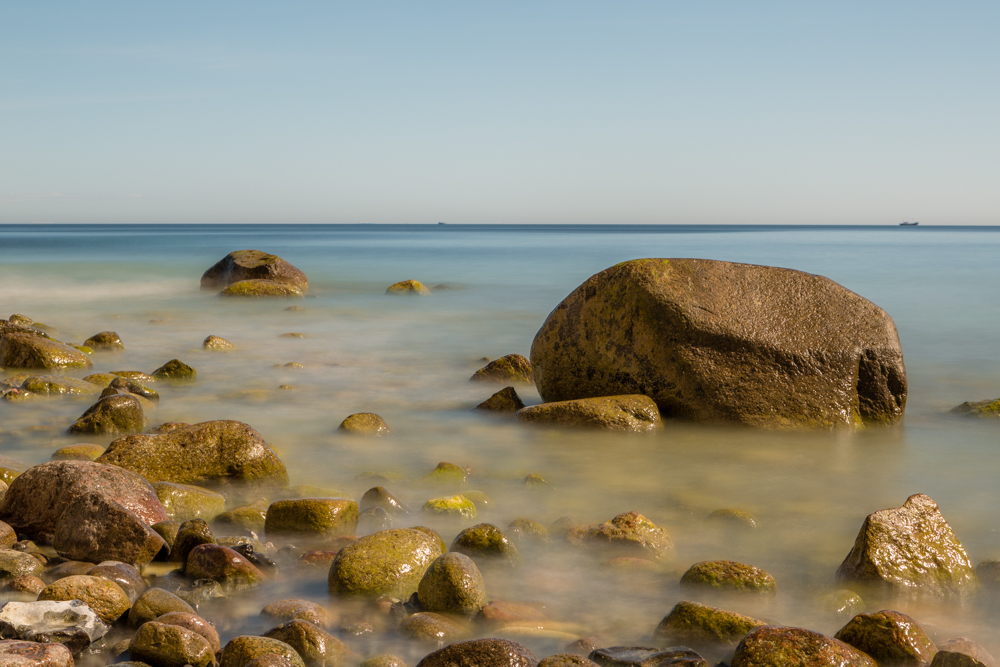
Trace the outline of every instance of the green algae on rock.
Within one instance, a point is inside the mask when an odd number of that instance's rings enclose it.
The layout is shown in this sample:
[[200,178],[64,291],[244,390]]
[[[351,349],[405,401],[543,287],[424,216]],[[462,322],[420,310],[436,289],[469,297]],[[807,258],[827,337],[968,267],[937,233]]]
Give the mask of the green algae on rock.
[[452,552],[443,555],[433,561],[420,581],[417,592],[421,608],[428,611],[460,614],[466,616],[472,616],[478,613],[488,602],[486,587],[482,575],[473,560],[464,554]]
[[268,280],[243,280],[230,285],[220,292],[220,296],[225,297],[295,297],[300,298],[304,296],[304,292],[294,285]]
[[375,597],[383,595],[405,598],[417,591],[420,580],[432,562],[442,554],[441,548],[433,538],[418,530],[410,529],[389,529],[363,537],[342,548],[334,560],[329,572],[328,585],[330,592],[337,595]]
[[147,662],[158,667],[208,667],[215,662],[214,652],[208,640],[200,634],[184,627],[154,621],[150,621],[142,625],[129,644],[129,652],[131,657],[137,660]]
[[137,397],[130,394],[114,394],[103,397],[85,411],[67,431],[69,434],[119,435],[136,433],[142,431],[146,426],[146,421],[142,405]]
[[893,594],[924,595],[947,597],[962,596],[979,588],[976,572],[964,548],[932,499],[924,494],[916,494],[909,497],[902,507],[882,510],[869,515],[865,520],[852,549],[836,572],[839,580],[886,589]]
[[152,372],[151,376],[157,380],[173,382],[194,382],[197,377],[196,370],[178,359],[172,359],[161,366]]
[[662,427],[658,406],[646,395],[622,395],[578,399],[552,402],[526,407],[518,411],[515,416],[519,421],[538,424],[602,429],[611,431],[642,432],[654,431]]
[[110,444],[107,451],[98,461],[138,472],[152,482],[164,481],[184,484],[217,485],[237,483],[270,488],[288,486],[288,476],[284,465],[256,430],[243,422],[224,420],[199,423],[156,435],[134,435],[117,439]]
[[238,282],[250,280],[265,280],[293,286],[303,293],[308,292],[308,279],[302,271],[278,256],[255,250],[233,251],[203,273],[200,286],[204,290],[219,290]]
[[214,544],[216,540],[206,521],[199,518],[194,518],[181,523],[170,546],[169,562],[186,563],[189,554],[194,548],[203,544]]
[[424,513],[446,518],[463,519],[475,519],[477,515],[476,507],[474,503],[461,495],[442,497],[428,500],[424,505],[422,509]]
[[73,347],[41,336],[24,333],[6,333],[0,336],[0,368],[37,368],[58,369],[89,368],[94,365],[86,355]]
[[266,524],[266,516],[269,505],[263,500],[253,504],[237,507],[219,514],[214,518],[214,523],[224,531],[229,528],[240,530],[251,530],[258,533],[263,532]]
[[[157,378],[140,371],[112,371],[111,374],[120,377],[126,378],[142,385],[152,384],[157,382]],[[105,374],[96,374],[88,377],[100,377]]]
[[129,610],[131,603],[127,595],[119,585],[105,578],[83,575],[74,575],[59,579],[50,584],[39,594],[38,599],[59,601],[80,600],[86,603],[106,624],[110,625]]
[[329,627],[333,619],[330,612],[322,606],[314,602],[302,599],[288,599],[270,603],[261,610],[260,614],[262,618],[275,622],[282,623],[297,619],[312,623],[319,627]]
[[0,643],[0,664],[9,665],[13,667],[32,667],[36,666],[47,667],[74,667],[74,662],[71,650],[61,643],[42,643],[33,641],[3,640]]
[[497,526],[487,523],[481,523],[461,531],[455,538],[450,547],[450,551],[464,554],[481,562],[497,561],[512,565],[520,563],[521,557],[517,548]]
[[224,512],[226,505],[226,497],[211,490],[191,485],[168,482],[158,482],[153,485],[159,499],[170,520],[183,521],[196,518],[201,518],[207,521],[211,521]]
[[306,667],[302,658],[295,649],[286,643],[279,640],[266,637],[254,636],[237,636],[228,642],[221,652],[218,667],[246,667],[252,662],[267,655],[274,654],[282,657],[293,667]]
[[318,536],[333,537],[353,534],[357,528],[359,515],[358,503],[348,498],[301,498],[276,501],[269,506],[266,514],[265,531],[268,535],[309,534]]
[[214,335],[210,335],[205,338],[202,345],[203,349],[211,351],[222,351],[226,352],[236,350],[237,346],[230,342],[220,337]]
[[529,384],[533,383],[532,367],[530,361],[522,355],[516,354],[509,354],[492,361],[474,373],[470,380],[476,382]]
[[389,654],[380,654],[364,661],[359,664],[358,667],[407,667],[406,663],[396,656]]
[[309,667],[338,667],[349,664],[351,652],[347,645],[320,627],[310,622],[299,619],[291,619],[265,632],[263,636],[281,641],[292,647],[302,658]]
[[227,590],[241,590],[258,585],[263,581],[264,575],[256,566],[235,550],[216,544],[205,543],[197,546],[188,554],[185,566],[185,574],[192,579],[210,579],[219,583]]
[[495,393],[487,399],[476,406],[475,410],[504,414],[508,413],[512,414],[525,407],[513,386],[507,386]]
[[538,542],[544,542],[548,541],[550,536],[549,531],[544,525],[531,519],[523,518],[519,518],[511,521],[508,525],[506,532],[516,531],[520,539]]
[[1000,418],[1000,398],[971,402],[965,402],[951,409],[951,413],[970,417],[989,418]]
[[417,481],[422,485],[443,488],[459,488],[466,484],[469,474],[465,469],[457,465],[446,462],[440,462],[432,472]]
[[680,581],[682,586],[720,592],[750,593],[764,595],[774,595],[777,590],[774,578],[767,572],[757,567],[729,560],[717,560],[695,563],[685,572]]
[[642,259],[620,263],[588,279],[552,311],[532,342],[531,361],[538,390],[545,402],[610,395],[641,394],[651,396],[664,416],[699,421],[730,422],[765,428],[824,428],[895,424],[904,416],[907,388],[903,356],[894,322],[881,308],[826,278],[788,269],[699,259]]
[[430,295],[431,291],[419,281],[415,280],[405,280],[394,284],[387,288],[385,294],[390,295],[408,295],[423,296]]
[[853,591],[846,589],[839,589],[828,593],[824,594],[815,599],[816,605],[821,611],[839,616],[847,616],[852,617],[864,609],[865,604],[861,596]]
[[88,381],[64,376],[47,376],[32,376],[25,378],[19,386],[22,392],[32,395],[48,396],[63,395],[86,397],[91,397],[100,393],[100,388]]
[[930,663],[938,649],[913,618],[896,611],[885,610],[871,614],[858,614],[834,635],[835,638],[852,646],[872,657],[881,665],[894,665],[900,667],[924,667]]
[[582,536],[583,543],[618,555],[643,557],[655,560],[662,560],[672,553],[674,548],[673,542],[668,533],[650,520],[636,511],[619,514],[608,521],[588,529]]
[[877,663],[871,657],[843,642],[806,629],[780,626],[766,625],[752,629],[738,645],[731,663],[732,667],[822,667],[836,665],[846,667],[877,667]]
[[486,638],[454,643],[428,654],[415,667],[536,667],[538,660],[532,652],[524,646],[514,641],[495,638]]
[[656,628],[653,637],[658,644],[665,646],[683,645],[692,647],[696,650],[710,650],[720,648],[733,648],[752,629],[766,624],[766,622],[741,614],[712,607],[691,601],[683,601],[678,603]]
[[117,333],[112,331],[104,331],[93,336],[84,341],[83,345],[97,351],[120,351],[125,349],[123,342]]
[[338,430],[357,435],[376,436],[383,436],[388,434],[389,430],[388,426],[382,417],[374,413],[356,413],[349,416],[342,421],[338,428]]

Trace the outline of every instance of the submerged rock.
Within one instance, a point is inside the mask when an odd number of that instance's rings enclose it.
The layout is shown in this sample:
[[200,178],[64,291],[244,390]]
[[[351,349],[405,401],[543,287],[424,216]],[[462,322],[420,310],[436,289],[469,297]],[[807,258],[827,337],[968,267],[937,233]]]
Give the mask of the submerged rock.
[[25,333],[5,333],[0,336],[0,367],[7,368],[89,368],[94,365],[84,353],[68,345],[38,335]]
[[250,530],[259,533],[263,532],[265,528],[267,511],[269,506],[266,502],[261,501],[252,505],[237,507],[222,513],[215,517],[214,523],[224,531],[228,529]]
[[983,647],[971,640],[964,638],[955,638],[938,645],[938,651],[934,656],[930,667],[996,667],[997,663],[994,657],[987,652]]
[[85,340],[83,345],[97,351],[118,351],[126,349],[123,342],[116,332],[110,331],[106,331],[97,334]]
[[667,531],[657,526],[650,520],[637,512],[633,511],[617,515],[611,520],[590,528],[582,535],[583,542],[590,546],[602,548],[622,556],[635,556],[659,560],[666,558],[673,551],[674,545]]
[[306,667],[301,656],[296,652],[294,648],[282,641],[266,637],[254,636],[237,636],[227,643],[220,654],[219,667],[249,667],[250,663],[269,655],[276,655],[287,661],[283,663],[272,663],[277,667],[277,665],[293,667]]
[[645,432],[658,430],[662,425],[656,404],[646,395],[622,395],[560,401],[531,406],[519,410],[515,416],[520,421],[539,424],[602,429],[612,431]]
[[940,512],[937,504],[929,496],[917,494],[909,497],[902,507],[878,511],[867,517],[859,533],[853,548],[838,569],[837,576],[840,580],[882,587],[894,593],[915,593],[943,596],[962,595],[976,589],[978,585],[976,573],[965,550]]
[[495,393],[489,398],[476,406],[477,410],[499,413],[515,413],[525,407],[523,402],[518,395],[514,387],[508,386]]
[[314,602],[301,599],[289,599],[270,603],[262,609],[260,615],[264,618],[275,622],[282,623],[296,619],[306,621],[321,627],[329,627],[332,621],[332,616],[326,608]]
[[16,667],[74,667],[72,652],[65,646],[59,643],[40,643],[31,641],[9,640],[1,640],[0,645],[0,664]]
[[852,646],[872,657],[881,665],[892,665],[900,667],[924,667],[930,663],[937,650],[934,644],[913,618],[899,612],[886,610],[871,614],[858,614],[835,634],[835,638]]
[[391,295],[410,295],[425,296],[431,294],[430,290],[417,280],[406,280],[394,284],[387,288],[386,294]]
[[453,552],[442,555],[433,561],[420,581],[418,588],[418,597],[421,607],[428,611],[450,613],[472,616],[478,613],[488,602],[486,587],[482,575],[474,562],[464,554]]
[[456,536],[450,547],[450,551],[460,553],[481,561],[497,560],[512,565],[518,564],[522,559],[517,548],[497,526],[487,523],[482,523],[465,529]]
[[877,663],[867,655],[843,642],[806,629],[768,625],[753,629],[738,645],[731,663],[732,667],[790,667],[794,666],[811,667],[877,667]]
[[377,597],[383,595],[405,598],[417,591],[420,580],[432,562],[443,553],[436,540],[421,531],[412,529],[392,529],[375,533],[361,538],[342,548],[334,560],[329,572],[328,586],[331,593],[340,595]]
[[76,497],[67,506],[57,521],[53,545],[60,556],[68,559],[99,563],[103,561],[117,561],[136,566],[146,565],[162,550],[166,549],[166,542],[138,516],[102,492],[94,491]]
[[1000,399],[989,399],[980,401],[962,403],[954,408],[949,412],[959,415],[964,415],[969,417],[990,418],[1000,418]]
[[489,629],[499,628],[510,625],[538,625],[548,620],[547,616],[541,611],[533,606],[499,600],[494,600],[483,606],[476,618],[477,621]]
[[201,278],[201,289],[219,290],[238,282],[250,280],[263,280],[292,286],[304,294],[309,290],[308,279],[302,271],[278,256],[255,250],[233,251],[206,271]]
[[267,631],[263,636],[281,641],[292,647],[309,667],[338,667],[346,664],[351,652],[347,645],[326,631],[312,623],[299,619],[293,619]]
[[19,386],[20,391],[35,396],[45,396],[64,395],[86,397],[94,396],[100,393],[100,388],[93,384],[84,380],[63,376],[47,375],[43,376],[31,376],[24,379]]
[[203,342],[202,349],[213,351],[231,351],[237,349],[237,346],[226,340],[218,336],[210,335]]
[[287,487],[288,479],[285,467],[257,431],[242,422],[228,421],[206,422],[172,430],[158,435],[133,435],[113,441],[107,451],[98,461],[122,467],[140,473],[152,482],[165,481],[186,484],[215,484],[242,483],[254,486],[273,487]]
[[617,646],[613,647],[596,649],[590,653],[589,659],[602,667],[657,667],[661,666],[692,667],[708,667],[708,663],[696,652],[685,647],[673,647],[665,649]]
[[60,448],[53,453],[51,458],[55,461],[64,460],[94,461],[104,453],[105,449],[99,445],[88,443],[80,443],[72,445],[68,445]]
[[196,518],[201,518],[209,522],[225,512],[226,502],[226,496],[207,489],[191,485],[168,482],[157,482],[153,486],[170,520],[185,521]]
[[378,486],[370,489],[364,494],[360,502],[360,509],[363,511],[371,508],[378,507],[383,509],[391,515],[406,515],[408,511],[399,500],[383,487]]
[[119,435],[137,433],[145,429],[146,425],[146,420],[142,406],[138,398],[130,394],[114,394],[103,397],[85,411],[66,432],[72,434]]
[[531,359],[537,388],[545,401],[560,401],[597,396],[639,394],[651,396],[664,416],[700,421],[733,422],[768,428],[824,428],[898,423],[904,412],[907,388],[902,354],[894,322],[881,308],[826,278],[788,269],[697,259],[642,259],[620,263],[588,279],[553,310],[533,341]]
[[349,498],[304,498],[277,501],[271,504],[266,513],[265,531],[269,535],[308,534],[332,537],[353,534],[357,529],[359,514],[358,504]]
[[111,625],[120,617],[129,611],[131,603],[127,595],[119,585],[105,578],[85,575],[75,575],[59,579],[50,584],[39,594],[38,600],[68,601],[81,600],[97,614],[104,623]]
[[263,573],[247,559],[232,549],[215,544],[201,544],[192,549],[187,558],[185,570],[186,575],[193,579],[210,579],[217,582],[227,589],[240,590],[258,585],[264,578]]
[[720,592],[750,593],[765,595],[774,595],[777,589],[774,578],[767,572],[754,566],[728,560],[702,561],[693,565],[685,572],[680,581],[682,586]]
[[151,377],[156,378],[157,380],[173,382],[192,382],[196,380],[197,376],[196,370],[178,359],[174,359],[167,362],[151,373]]
[[661,645],[669,646],[678,645],[690,646],[698,650],[732,649],[752,629],[766,624],[765,622],[739,613],[724,610],[690,601],[682,601],[676,605],[660,623],[654,633],[654,640]]
[[419,480],[420,484],[427,486],[431,486],[441,488],[458,488],[465,485],[469,476],[467,471],[463,468],[457,465],[446,462],[442,462],[437,465],[433,471]]
[[475,519],[477,515],[477,510],[474,503],[461,495],[455,495],[455,496],[443,497],[427,500],[422,509],[424,513],[433,515],[438,517],[458,519]]
[[296,286],[284,283],[268,280],[243,280],[230,285],[220,292],[220,296],[229,297],[304,297],[304,292]]
[[374,413],[357,413],[351,415],[344,419],[338,428],[338,430],[353,434],[373,436],[383,436],[389,434],[389,429],[383,418]]
[[598,664],[581,655],[574,653],[560,653],[545,658],[538,663],[538,667],[600,667]]
[[419,612],[408,617],[398,626],[398,632],[402,635],[418,641],[439,645],[453,642],[468,637],[470,633],[468,629],[446,616],[432,612]]
[[0,636],[42,643],[57,643],[65,645],[72,653],[76,654],[107,633],[108,627],[87,604],[79,600],[62,601],[8,602],[0,609]]
[[744,511],[736,509],[720,509],[712,512],[706,518],[706,523],[717,527],[736,531],[749,532],[756,530],[757,526],[757,520],[750,514]]
[[534,654],[521,644],[508,640],[493,638],[488,638],[455,643],[433,652],[424,657],[415,667],[537,667],[538,661]]
[[525,357],[517,354],[509,354],[492,361],[474,373],[470,380],[477,382],[532,384],[533,379],[531,362]]

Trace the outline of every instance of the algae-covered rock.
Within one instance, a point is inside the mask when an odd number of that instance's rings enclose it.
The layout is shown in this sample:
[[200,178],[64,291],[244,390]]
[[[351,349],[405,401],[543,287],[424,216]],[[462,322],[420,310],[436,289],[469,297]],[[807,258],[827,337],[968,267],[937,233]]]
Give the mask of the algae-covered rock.
[[191,579],[210,579],[217,582],[227,589],[240,590],[256,586],[264,580],[263,573],[247,559],[233,549],[215,544],[201,544],[192,549],[187,558],[185,572]]
[[839,589],[829,593],[823,594],[816,599],[816,603],[820,610],[829,614],[847,617],[852,617],[864,609],[865,604],[860,595],[853,591],[846,589]]
[[129,649],[131,657],[158,667],[208,667],[215,662],[214,652],[208,641],[200,634],[181,626],[151,621],[142,625],[130,642]]
[[188,614],[195,614],[195,610],[186,602],[177,596],[161,588],[150,588],[139,597],[129,610],[128,627],[135,629],[147,622],[172,612],[180,612]]
[[406,295],[425,296],[431,294],[430,290],[420,282],[416,280],[406,280],[394,284],[387,288],[386,295]]
[[346,498],[302,498],[276,501],[269,506],[266,516],[265,530],[268,535],[306,534],[319,535],[330,537],[353,534],[357,528],[359,513],[358,504],[353,500]]
[[970,417],[974,417],[992,419],[1000,418],[1000,399],[989,399],[981,401],[967,402],[963,403],[953,408],[950,412],[957,415],[962,415]]
[[334,560],[328,576],[328,585],[331,593],[340,595],[377,597],[383,595],[404,598],[417,591],[420,580],[432,562],[443,553],[435,539],[422,532],[411,529],[390,529],[363,537],[342,548]]
[[123,390],[147,400],[153,402],[159,401],[159,396],[157,392],[142,384],[129,378],[116,376],[108,383],[107,388],[113,388]]
[[67,506],[57,521],[53,545],[60,556],[67,559],[99,563],[103,561],[117,561],[136,566],[147,565],[161,550],[166,549],[166,542],[138,516],[99,490],[75,497]]
[[71,650],[62,644],[58,643],[42,643],[31,641],[9,640],[0,640],[0,664],[12,667],[74,667],[74,662]]
[[520,563],[521,557],[515,545],[508,538],[497,526],[487,523],[481,523],[461,531],[455,538],[450,547],[450,551],[464,554],[481,562],[498,561],[513,565]]
[[269,280],[243,280],[230,285],[220,292],[221,297],[303,297],[305,293],[296,286]]
[[531,359],[536,385],[545,402],[609,395],[644,394],[653,398],[664,416],[700,421],[733,422],[768,428],[823,428],[897,423],[903,417],[907,388],[902,352],[893,321],[881,308],[826,278],[788,269],[697,259],[642,259],[620,263],[588,279],[553,310],[533,341]]
[[7,523],[0,521],[0,549],[10,549],[18,540],[15,530]]
[[427,655],[415,667],[537,667],[538,661],[534,654],[523,645],[509,640],[494,638],[484,638],[450,644]]
[[157,383],[157,378],[140,371],[113,371],[111,374],[116,376],[125,378],[133,381],[141,385],[147,385]]
[[64,460],[94,461],[104,453],[105,449],[100,445],[88,443],[78,443],[71,445],[63,446],[53,453],[51,459],[55,461]]
[[210,335],[204,340],[202,345],[203,349],[211,351],[222,351],[226,352],[236,350],[237,346],[230,342],[218,336]]
[[18,577],[29,576],[41,576],[44,572],[44,567],[41,562],[29,554],[7,548],[0,549],[0,579],[14,579]]
[[406,663],[396,656],[389,654],[380,654],[360,663],[359,667],[407,667]]
[[682,601],[676,605],[657,627],[654,633],[654,641],[663,646],[685,645],[698,650],[712,650],[720,648],[732,648],[752,629],[767,623],[739,613],[724,610],[690,601]]
[[183,521],[196,518],[200,518],[211,521],[224,512],[226,504],[226,497],[211,490],[191,485],[168,482],[159,482],[153,485],[158,497],[170,520]]
[[92,397],[100,393],[100,388],[87,381],[65,376],[58,376],[47,375],[43,376],[31,376],[25,379],[20,385],[20,390],[31,395],[40,396],[47,396],[64,395],[84,397]]
[[280,257],[256,250],[233,251],[206,271],[201,278],[201,288],[208,290],[219,290],[238,282],[249,280],[264,280],[293,286],[303,293],[308,292],[308,279],[304,273]]
[[637,512],[633,511],[617,515],[608,521],[588,529],[582,536],[583,542],[589,546],[598,548],[618,555],[643,557],[661,561],[673,552],[674,545],[668,533],[650,520]]
[[924,667],[930,663],[937,650],[934,644],[913,618],[896,611],[885,610],[871,614],[858,614],[835,634],[835,638],[852,646],[872,657],[881,665],[895,665],[901,667]]
[[25,333],[5,333],[0,336],[0,368],[44,368],[48,369],[77,368],[89,368],[93,366],[87,355],[69,345],[36,335]]
[[645,432],[657,430],[662,426],[659,412],[655,403],[646,395],[621,395],[559,401],[526,407],[518,411],[515,416],[519,421],[538,424],[599,429],[612,431]]
[[194,368],[177,359],[172,359],[161,366],[152,372],[151,376],[161,381],[178,382],[194,382],[197,378],[197,374]]
[[190,553],[194,548],[203,544],[215,544],[214,536],[206,521],[200,517],[182,522],[170,547],[169,562],[175,562],[186,563]]
[[259,533],[264,531],[266,523],[266,517],[269,505],[262,501],[254,504],[237,507],[217,515],[214,520],[215,525],[224,531],[228,529],[243,530],[250,530]]
[[362,511],[372,508],[377,507],[381,508],[391,515],[404,515],[409,512],[398,499],[382,486],[378,486],[370,489],[363,495],[359,506]]
[[110,385],[110,384],[115,378],[120,376],[110,373],[97,373],[88,375],[81,379],[95,385],[100,388],[104,388]]
[[767,572],[757,567],[729,560],[716,560],[699,562],[691,566],[683,575],[680,582],[682,586],[712,591],[775,595],[777,588],[774,578]]
[[877,667],[877,663],[871,657],[843,642],[809,630],[790,627],[767,625],[753,629],[738,645],[731,663],[733,667]]
[[433,471],[419,480],[420,485],[431,486],[439,488],[460,488],[466,484],[468,477],[468,472],[463,468],[457,465],[446,462],[442,462],[437,465]]
[[418,588],[418,597],[421,607],[428,611],[459,614],[469,616],[477,614],[488,602],[486,587],[481,573],[473,560],[464,554],[452,552],[445,554],[434,560],[420,581]]
[[987,652],[985,648],[973,641],[966,638],[955,638],[938,645],[938,651],[934,656],[930,667],[996,667],[997,663],[994,657]]
[[550,535],[548,528],[542,524],[531,519],[523,518],[513,519],[508,526],[505,532],[513,535],[517,535],[517,539],[532,542],[548,542]]
[[477,382],[531,384],[533,380],[531,363],[526,357],[516,354],[510,354],[490,362],[484,367],[476,371],[469,380]]
[[38,599],[60,601],[81,600],[97,613],[103,622],[110,625],[129,610],[131,603],[127,595],[119,585],[104,578],[85,575],[75,575],[59,579],[50,584],[39,594]]
[[289,599],[270,603],[262,609],[260,615],[265,619],[276,622],[281,623],[297,619],[309,622],[321,627],[328,627],[332,622],[332,617],[329,611],[317,603],[301,599]]
[[514,387],[508,386],[495,393],[487,399],[475,407],[478,410],[497,413],[508,413],[512,414],[525,407],[523,402],[517,394]]
[[84,412],[66,432],[73,434],[117,435],[141,432],[147,426],[143,408],[138,398],[130,394],[113,394],[102,398]]
[[266,637],[252,636],[236,636],[226,644],[221,653],[218,667],[246,667],[253,661],[267,655],[272,654],[280,656],[290,663],[292,667],[306,667],[301,656],[289,645],[279,640]]
[[135,566],[119,561],[103,561],[97,565],[91,568],[86,574],[107,579],[119,585],[125,592],[132,604],[147,590],[148,586]]
[[153,482],[164,481],[194,485],[239,483],[265,487],[287,487],[288,479],[285,467],[257,431],[242,422],[225,420],[206,422],[172,430],[158,435],[135,435],[118,439],[111,443],[107,451],[98,461],[119,466],[139,473]]
[[31,326],[35,321],[31,318],[22,314],[13,314],[8,318],[8,322],[16,325],[25,326]]
[[293,619],[267,631],[263,636],[284,642],[293,648],[302,658],[308,667],[339,667],[346,664],[351,652],[347,645],[323,629],[305,620]]
[[413,526],[412,529],[423,533],[435,541],[442,553],[446,553],[448,550],[447,546],[442,537],[438,532],[431,528],[424,526]]
[[112,331],[106,331],[94,335],[84,341],[84,346],[96,351],[120,351],[125,349],[123,342],[117,333]]
[[338,430],[353,434],[372,436],[383,436],[389,434],[389,429],[383,418],[374,413],[357,413],[351,415],[344,419],[338,428]]
[[902,507],[878,511],[867,517],[859,533],[853,548],[838,569],[837,575],[840,580],[886,588],[895,593],[947,596],[963,595],[978,588],[976,573],[965,550],[942,515],[937,504],[929,496],[917,494],[909,497]]
[[686,647],[680,646],[663,649],[642,647],[617,646],[613,647],[595,649],[590,654],[589,659],[602,667],[656,667],[661,665],[665,666],[688,667],[709,667],[707,662],[696,652]]
[[476,507],[474,503],[461,495],[442,497],[428,500],[424,505],[422,509],[424,513],[439,517],[457,519],[475,519],[477,515]]
[[432,612],[420,612],[407,617],[399,626],[397,630],[401,635],[422,642],[438,645],[449,643],[468,637],[470,633],[468,629],[446,616]]

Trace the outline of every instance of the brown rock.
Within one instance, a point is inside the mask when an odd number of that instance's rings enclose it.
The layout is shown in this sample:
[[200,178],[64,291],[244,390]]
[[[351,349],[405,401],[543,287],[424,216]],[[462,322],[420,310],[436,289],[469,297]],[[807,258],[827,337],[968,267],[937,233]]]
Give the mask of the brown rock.
[[83,345],[97,351],[117,351],[124,350],[124,344],[116,332],[110,331],[106,331],[97,334],[85,340]]
[[508,413],[512,414],[525,407],[523,402],[516,392],[514,387],[508,386],[495,393],[487,399],[476,406],[477,410],[499,413]]
[[165,541],[135,514],[101,492],[93,491],[76,497],[69,503],[57,522],[53,545],[61,557],[97,563],[104,561],[117,561],[137,566],[147,565],[166,545]]
[[221,648],[220,638],[215,628],[205,619],[195,614],[183,612],[169,612],[159,616],[154,620],[158,623],[179,626],[196,633],[203,637],[208,643],[213,654],[217,653]]
[[573,653],[562,653],[549,656],[538,663],[538,667],[600,667],[598,664],[581,655]]
[[532,366],[528,359],[521,355],[515,354],[510,354],[490,362],[484,367],[475,372],[470,379],[477,382],[505,383],[510,382],[530,385],[533,381]]
[[446,616],[431,612],[419,612],[408,617],[400,625],[398,629],[399,633],[409,638],[438,645],[457,641],[466,637],[470,634],[468,630]]
[[180,612],[194,615],[195,611],[188,603],[175,595],[161,588],[150,588],[138,598],[129,611],[128,624],[130,628],[136,629],[144,623],[154,620],[163,615],[172,612]]
[[536,667],[538,661],[532,652],[522,645],[512,641],[493,638],[487,638],[455,643],[433,652],[423,658],[415,667]]
[[255,586],[264,579],[263,573],[247,559],[232,549],[215,544],[201,544],[193,549],[188,556],[185,571],[188,577],[195,579],[212,579],[227,588],[239,590]]
[[664,558],[673,551],[674,545],[668,533],[638,512],[633,511],[618,515],[609,521],[590,528],[585,534],[584,542],[589,545],[604,548],[621,555],[629,555],[659,560]]
[[266,632],[263,636],[284,642],[293,648],[302,658],[308,667],[338,667],[346,664],[351,653],[350,649],[341,641],[316,625],[300,619],[292,619]]
[[6,589],[11,591],[34,594],[36,596],[46,588],[46,583],[38,577],[33,575],[20,575],[10,580],[6,585]]
[[103,561],[89,570],[86,574],[107,579],[119,585],[127,594],[132,604],[146,591],[147,585],[137,568],[127,563],[112,561]]
[[931,661],[937,649],[921,627],[909,616],[895,611],[886,610],[871,614],[858,614],[835,634],[835,638],[852,646],[872,657],[881,665],[893,665],[899,667],[926,667]]
[[104,395],[81,415],[68,429],[67,433],[72,434],[121,435],[141,432],[146,426],[146,420],[141,402],[138,397],[128,393],[124,394],[117,393],[109,395]]
[[129,598],[123,589],[115,583],[104,578],[85,575],[76,575],[59,579],[48,586],[38,595],[38,600],[54,600],[59,601],[80,600],[87,604],[106,624],[111,625],[120,617],[128,611],[131,605]]
[[983,647],[971,640],[964,638],[956,638],[947,641],[938,646],[938,650],[931,663],[931,667],[995,667],[998,662]]
[[0,549],[7,549],[13,546],[18,540],[15,530],[8,524],[0,521]]
[[151,621],[142,625],[130,642],[129,647],[130,656],[139,661],[147,662],[158,667],[208,667],[215,662],[214,654],[208,641],[200,634],[181,626]]
[[307,277],[303,272],[278,256],[255,250],[233,251],[207,270],[201,278],[201,289],[220,290],[234,283],[247,280],[266,280],[291,285],[297,288],[303,293],[307,293],[309,288]]
[[286,643],[270,638],[244,635],[235,637],[226,644],[220,655],[219,667],[246,667],[253,661],[272,654],[282,657],[294,667],[306,667],[302,659],[294,649]]
[[45,644],[36,642],[13,640],[0,640],[0,665],[7,667],[74,667],[73,655],[66,646],[58,643],[49,643]]
[[269,620],[280,623],[297,619],[309,622],[321,627],[330,627],[332,620],[330,612],[322,606],[314,602],[300,599],[289,599],[270,603],[262,609],[261,616]]
[[804,629],[779,626],[761,626],[750,631],[737,647],[731,665],[737,667],[878,667],[872,658],[841,641]]

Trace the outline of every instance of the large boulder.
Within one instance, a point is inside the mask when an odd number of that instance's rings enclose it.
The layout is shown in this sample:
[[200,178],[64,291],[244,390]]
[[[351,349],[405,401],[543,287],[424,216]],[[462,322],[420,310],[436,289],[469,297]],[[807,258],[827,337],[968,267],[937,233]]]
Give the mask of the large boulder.
[[166,541],[138,516],[102,492],[94,491],[76,497],[71,501],[57,521],[53,545],[61,557],[71,560],[99,563],[105,561],[117,561],[139,567],[146,565],[162,550],[166,548]]
[[413,529],[391,529],[377,532],[354,541],[339,551],[331,566],[328,577],[328,586],[331,593],[340,595],[376,597],[387,595],[404,598],[416,592],[421,579],[432,562],[442,554],[442,550],[435,539],[420,531]]
[[843,642],[806,629],[778,626],[760,626],[750,631],[738,645],[731,663],[732,667],[877,667],[877,663],[871,657]]
[[664,416],[700,421],[733,422],[759,427],[784,428],[851,426],[897,423],[904,415],[907,387],[903,358],[894,322],[881,308],[826,278],[788,269],[696,259],[645,259],[623,262],[588,279],[554,309],[535,337],[530,354],[534,380],[542,398],[548,402],[609,395],[644,394],[653,398]]
[[82,352],[68,345],[32,333],[7,333],[0,336],[0,367],[10,368],[89,368],[93,365],[89,358]]
[[116,394],[104,396],[88,409],[69,428],[67,433],[74,434],[110,435],[115,436],[140,432],[146,427],[146,420],[143,408],[139,398],[131,394]]
[[140,475],[116,466],[87,461],[52,461],[35,466],[24,472],[13,481],[0,502],[0,519],[36,541],[51,542],[55,534],[59,518],[74,499],[89,492],[96,491],[106,495],[149,525],[166,520],[167,516],[152,486]]
[[248,280],[263,280],[291,285],[303,293],[308,292],[308,279],[303,272],[280,257],[256,250],[233,251],[206,271],[201,278],[201,289],[221,290],[235,283]]
[[902,507],[878,511],[867,517],[857,537],[853,548],[838,569],[837,576],[844,581],[888,589],[889,593],[906,594],[914,593],[949,597],[962,595],[978,589],[978,581],[975,569],[964,548],[932,499],[924,494],[916,494],[909,497]]
[[113,441],[98,461],[138,472],[152,482],[169,482],[200,485],[218,485],[238,483],[267,487],[283,487],[288,485],[288,476],[284,465],[257,431],[243,422],[224,420],[199,423],[152,436],[147,434],[129,436]]

